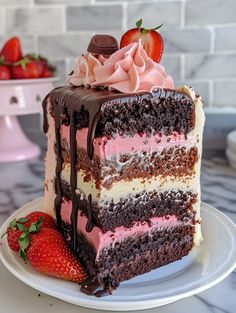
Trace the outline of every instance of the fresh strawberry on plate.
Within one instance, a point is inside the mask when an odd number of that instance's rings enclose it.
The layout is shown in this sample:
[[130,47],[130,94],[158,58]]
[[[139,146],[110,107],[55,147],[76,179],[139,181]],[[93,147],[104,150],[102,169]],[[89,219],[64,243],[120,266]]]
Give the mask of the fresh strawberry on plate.
[[40,76],[38,65],[36,61],[28,59],[29,58],[24,58],[19,61],[13,64],[11,68],[12,72],[12,77],[15,79],[26,79],[39,78],[39,74]]
[[40,218],[42,219],[41,228],[47,227],[48,228],[56,228],[56,225],[54,220],[51,216],[44,212],[38,211],[36,211],[31,213],[25,217],[17,219],[12,220],[9,225],[7,229],[7,239],[9,247],[14,251],[17,252],[20,250],[19,241],[18,241],[22,233],[22,230],[28,230],[31,224],[37,222]]
[[142,19],[140,19],[140,20],[136,22],[136,28],[134,28],[129,30],[122,36],[120,44],[120,48],[122,48],[134,42],[138,42],[141,38],[141,41],[145,50],[150,57],[156,62],[160,62],[163,52],[164,47],[164,43],[162,38],[159,32],[156,31],[164,24],[162,24],[154,28],[148,29],[142,27]]
[[9,225],[7,231],[4,235],[7,234],[7,241],[9,246],[13,251],[18,253],[20,257],[24,258],[25,263],[30,263],[33,267],[36,270],[47,275],[74,282],[81,283],[86,280],[87,276],[82,266],[69,249],[62,235],[56,230],[56,226],[53,218],[49,215],[40,211],[35,211],[22,218],[14,219]]
[[[69,249],[66,244],[63,237],[57,230],[50,228],[44,228],[30,234],[30,241],[29,245],[25,250],[26,257],[30,264],[38,271],[47,275],[74,282],[80,283],[86,280],[86,275],[84,270],[78,261]],[[22,246],[24,250],[24,241]]]
[[14,63],[18,61],[22,58],[22,54],[20,41],[18,37],[12,37],[14,38],[10,38],[4,45],[0,53],[0,58],[1,56],[5,63]]
[[82,266],[69,249],[62,235],[56,230],[55,223],[51,216],[43,212],[38,211],[30,214],[25,217],[18,219],[14,219],[10,224],[7,230],[7,241],[10,248],[17,253],[24,259],[25,263],[29,263],[38,271],[47,275],[74,282],[80,283],[86,280],[87,276]]

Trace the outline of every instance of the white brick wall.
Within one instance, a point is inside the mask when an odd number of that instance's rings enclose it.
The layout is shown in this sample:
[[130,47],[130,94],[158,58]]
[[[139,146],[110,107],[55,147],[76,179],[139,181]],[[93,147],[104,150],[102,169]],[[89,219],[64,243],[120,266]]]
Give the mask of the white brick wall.
[[74,58],[85,50],[91,36],[96,32],[114,34],[119,41],[122,32],[129,27],[133,27],[136,20],[142,17],[146,26],[151,27],[164,23],[161,30],[165,43],[165,52],[162,61],[167,70],[174,78],[177,85],[187,83],[193,86],[198,93],[202,94],[205,104],[210,107],[217,107],[236,106],[236,0],[125,0],[4,0],[0,0],[0,46],[6,38],[14,34],[21,35],[24,52],[36,51],[49,57],[58,68],[58,73],[61,77],[61,82],[65,81],[66,74],[71,71]]

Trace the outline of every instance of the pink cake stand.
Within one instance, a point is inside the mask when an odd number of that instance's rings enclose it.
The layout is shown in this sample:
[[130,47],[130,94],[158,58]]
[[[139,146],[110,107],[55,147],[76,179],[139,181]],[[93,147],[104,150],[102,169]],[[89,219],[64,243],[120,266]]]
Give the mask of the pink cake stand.
[[40,148],[29,140],[24,133],[16,116],[22,115],[38,113],[42,112],[42,107],[41,105],[42,101],[46,95],[53,87],[53,83],[59,79],[55,77],[53,78],[32,79],[22,80],[16,80],[0,81],[0,162],[11,162],[29,159],[38,156],[40,152]]

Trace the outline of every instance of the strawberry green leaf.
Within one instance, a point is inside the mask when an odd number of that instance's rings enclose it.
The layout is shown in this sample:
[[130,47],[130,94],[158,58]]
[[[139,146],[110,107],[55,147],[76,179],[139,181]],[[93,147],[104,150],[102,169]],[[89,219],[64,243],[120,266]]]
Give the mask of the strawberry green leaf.
[[26,229],[23,224],[19,223],[16,223],[17,227],[21,232],[25,232],[26,230]]
[[31,61],[26,57],[22,59],[21,60],[15,63],[14,62],[14,66],[20,65],[24,71],[26,68],[27,63],[28,63]]
[[138,20],[136,23],[136,27],[140,28],[142,24],[142,19]]
[[19,238],[18,240],[20,248],[19,255],[23,258],[26,263],[27,263],[26,250],[28,247],[30,242],[29,235],[27,232],[23,232]]
[[9,227],[13,229],[17,228],[16,227],[16,220],[17,222],[16,218],[14,219],[9,223]]
[[29,229],[29,233],[36,233],[38,231],[38,227],[37,227],[36,223],[32,223],[34,224],[31,224]]
[[27,262],[28,264],[28,260],[25,252],[21,250],[19,252],[19,256],[22,257],[26,264]]
[[27,232],[23,232],[19,238],[20,241],[21,239],[21,241],[25,239],[28,235]]
[[28,222],[28,219],[26,218],[21,218],[16,221],[19,223],[24,223]]
[[38,221],[31,224],[29,228],[29,233],[35,233],[39,232],[41,228],[41,224],[42,224],[44,218],[41,216]]

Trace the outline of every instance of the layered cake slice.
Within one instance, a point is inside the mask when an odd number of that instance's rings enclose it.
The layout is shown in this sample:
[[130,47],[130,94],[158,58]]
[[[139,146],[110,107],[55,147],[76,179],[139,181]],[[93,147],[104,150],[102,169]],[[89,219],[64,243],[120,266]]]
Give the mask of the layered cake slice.
[[115,39],[109,36],[94,36],[89,46],[89,52],[77,60],[75,69],[70,78],[70,85],[54,89],[44,100],[44,129],[48,137],[48,148],[46,156],[45,198],[44,205],[56,218],[57,224],[71,248],[84,265],[90,277],[89,281],[82,287],[82,291],[99,296],[114,289],[123,281],[179,259],[188,254],[201,241],[200,216],[200,167],[204,118],[201,99],[187,86],[174,90],[173,81],[160,64],[153,61],[143,48],[141,41],[135,42],[118,49]]

